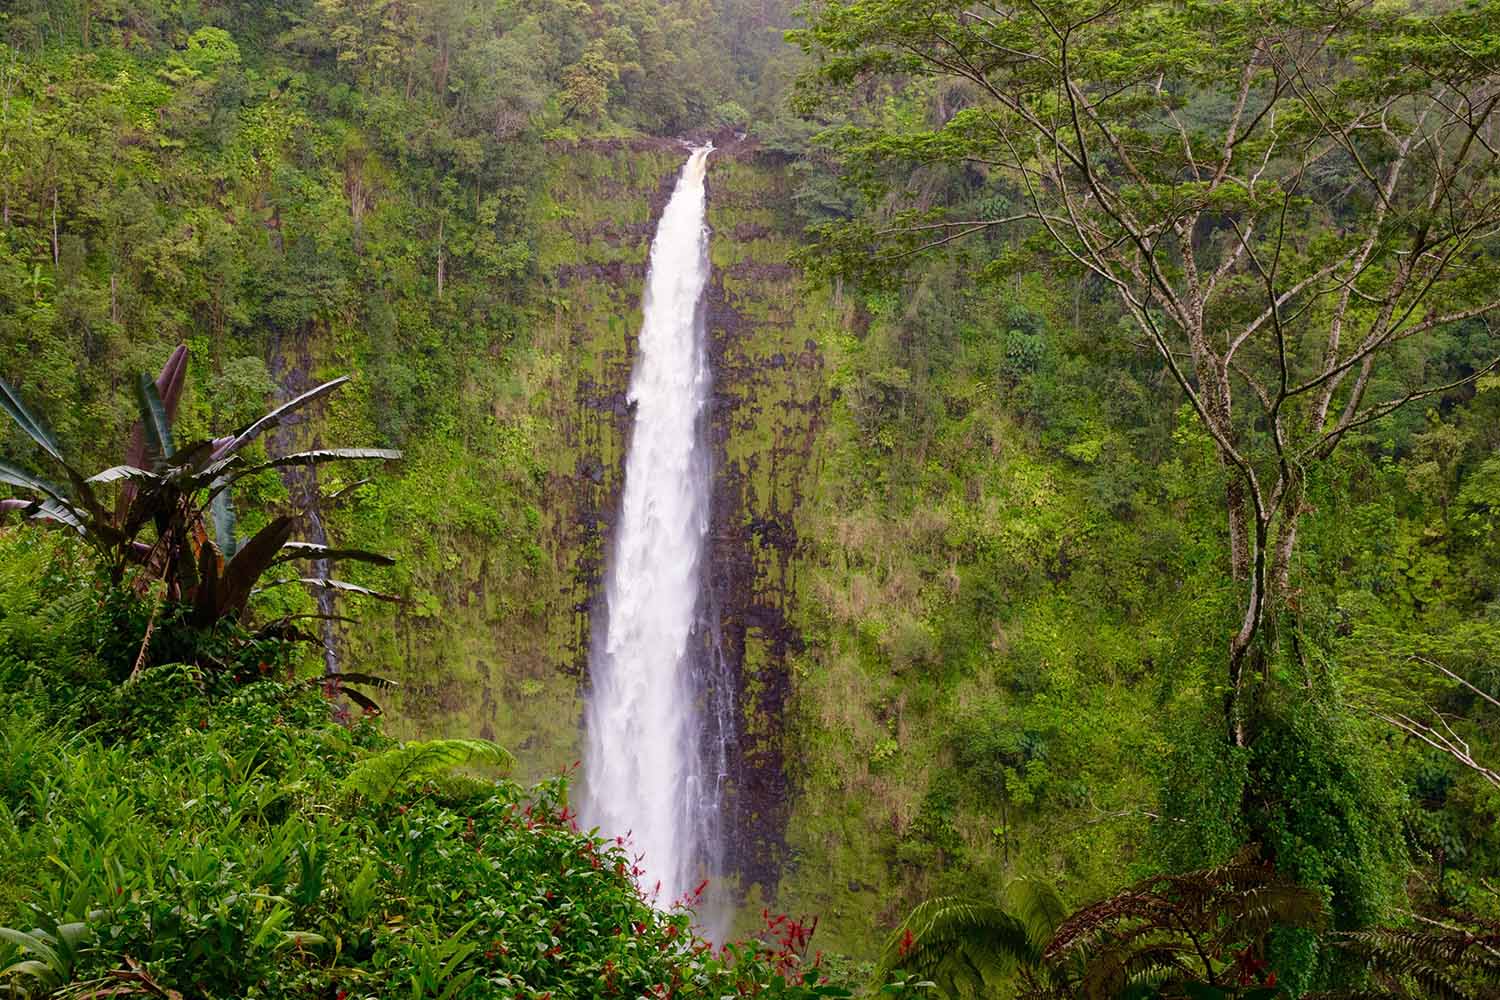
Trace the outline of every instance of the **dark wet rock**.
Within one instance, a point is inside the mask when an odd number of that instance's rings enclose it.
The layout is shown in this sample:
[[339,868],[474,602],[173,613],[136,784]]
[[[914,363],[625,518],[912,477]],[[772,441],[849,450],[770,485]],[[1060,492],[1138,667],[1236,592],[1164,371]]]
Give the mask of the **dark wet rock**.
[[602,463],[596,456],[589,455],[580,457],[577,463],[577,475],[585,478],[596,485],[602,485],[604,481],[604,471]]

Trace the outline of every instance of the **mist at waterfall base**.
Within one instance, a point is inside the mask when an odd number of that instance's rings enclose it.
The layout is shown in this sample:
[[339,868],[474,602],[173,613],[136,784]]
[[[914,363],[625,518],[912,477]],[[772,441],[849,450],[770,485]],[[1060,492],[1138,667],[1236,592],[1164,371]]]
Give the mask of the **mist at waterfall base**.
[[[715,654],[717,629],[703,582],[711,482],[705,427],[712,380],[707,355],[703,297],[709,271],[705,176],[711,146],[692,151],[659,222],[651,249],[636,360],[628,395],[635,411],[625,459],[623,495],[605,573],[603,619],[591,653],[582,816],[605,835],[627,837],[630,851],[639,857],[637,883],[660,908],[670,907],[722,870],[721,796],[728,751],[728,685],[710,680],[723,663]],[[719,906],[698,903],[699,926],[712,935],[722,916]]]

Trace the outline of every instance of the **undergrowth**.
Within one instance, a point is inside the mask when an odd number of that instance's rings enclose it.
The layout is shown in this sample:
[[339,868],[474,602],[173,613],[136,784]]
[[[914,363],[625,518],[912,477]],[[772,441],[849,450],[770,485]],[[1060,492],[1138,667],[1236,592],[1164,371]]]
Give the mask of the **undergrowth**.
[[656,910],[635,889],[629,844],[579,830],[569,809],[565,774],[532,786],[472,775],[430,775],[371,793],[350,771],[395,747],[372,716],[338,725],[319,691],[280,671],[247,682],[180,663],[157,664],[120,684],[117,657],[134,653],[130,643],[97,643],[140,617],[139,597],[93,587],[88,565],[52,539],[20,532],[0,540],[0,859],[0,975],[18,995],[37,997],[80,993],[203,997],[434,998],[491,997],[848,996],[825,982],[804,937],[717,948],[693,935],[689,909]]

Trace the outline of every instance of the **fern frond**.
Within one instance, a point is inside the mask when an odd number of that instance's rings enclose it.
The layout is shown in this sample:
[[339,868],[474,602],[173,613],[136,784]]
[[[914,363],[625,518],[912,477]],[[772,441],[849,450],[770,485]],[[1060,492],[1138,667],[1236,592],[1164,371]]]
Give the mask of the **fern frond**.
[[345,779],[344,788],[348,792],[360,795],[375,803],[383,802],[398,791],[465,765],[480,764],[496,766],[506,769],[514,765],[514,759],[508,751],[494,742],[480,739],[444,739],[428,741],[414,741],[370,757],[358,763]]
[[1006,888],[1004,896],[1006,910],[1022,923],[1038,959],[1059,926],[1067,919],[1068,909],[1052,884],[1033,878],[1020,878],[1011,882]]
[[939,897],[921,902],[889,936],[877,967],[877,976],[883,979],[897,968],[939,983],[949,995],[959,995],[958,977],[987,983],[1006,975],[1021,963],[1034,963],[1039,957],[1024,923],[998,905],[956,897]]

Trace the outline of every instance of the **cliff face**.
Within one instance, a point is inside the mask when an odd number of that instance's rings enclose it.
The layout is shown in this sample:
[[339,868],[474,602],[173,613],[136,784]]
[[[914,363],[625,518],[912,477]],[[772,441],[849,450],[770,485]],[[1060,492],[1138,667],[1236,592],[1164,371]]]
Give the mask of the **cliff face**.
[[[686,153],[672,141],[599,142],[554,150],[552,182],[543,203],[539,257],[544,285],[526,346],[505,359],[517,367],[517,392],[493,405],[494,418],[527,426],[541,465],[532,475],[534,531],[540,546],[528,563],[516,566],[513,554],[451,537],[432,554],[433,565],[413,567],[413,588],[436,597],[440,606],[366,618],[366,626],[346,637],[354,661],[396,675],[403,687],[387,701],[397,729],[411,735],[484,735],[512,747],[531,776],[567,767],[580,756],[580,727],[592,633],[599,624],[601,580],[618,504],[630,417],[626,396],[640,320],[640,301],[655,222],[669,195]],[[715,383],[708,430],[714,467],[711,538],[703,601],[721,628],[703,639],[724,657],[735,683],[727,859],[743,890],[773,894],[783,860],[789,798],[783,722],[791,687],[790,662],[803,643],[792,621],[800,539],[795,515],[811,470],[810,458],[825,402],[818,325],[825,311],[785,260],[794,243],[781,164],[747,144],[733,144],[715,153],[709,172],[708,221],[713,231],[707,321]]]
[[791,689],[791,658],[802,649],[802,636],[793,623],[800,535],[796,517],[812,467],[815,437],[825,405],[817,324],[827,312],[786,262],[792,247],[785,175],[774,160],[750,150],[726,154],[710,176],[711,282],[708,294],[708,330],[716,380],[712,429],[715,461],[712,550],[708,585],[714,607],[719,608],[724,652],[737,679],[738,753],[731,776],[731,868],[742,876],[742,888],[774,892],[785,855],[784,835],[790,807],[785,724]]

